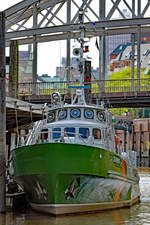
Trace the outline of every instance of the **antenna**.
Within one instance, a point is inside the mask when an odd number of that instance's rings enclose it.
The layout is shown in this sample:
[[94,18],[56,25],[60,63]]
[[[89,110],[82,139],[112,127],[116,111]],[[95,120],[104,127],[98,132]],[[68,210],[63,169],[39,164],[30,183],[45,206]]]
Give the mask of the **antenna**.
[[[88,52],[89,50],[88,46],[86,45],[85,47],[84,45],[87,41],[84,40],[85,36],[85,27],[83,23],[84,21],[84,12],[82,7],[80,7],[79,10],[78,20],[80,25],[79,27],[80,29],[80,36],[77,40],[80,44],[80,48],[75,48],[73,51],[74,56],[79,56],[78,69],[80,73],[80,86],[69,86],[69,88],[78,88],[81,90],[76,90],[76,96],[73,102],[73,104],[77,101],[78,104],[86,104],[85,98],[85,94],[87,98],[87,95],[88,91],[84,89],[88,89],[90,88],[89,81],[90,77],[87,76],[87,74],[92,65],[88,64],[89,62],[84,59],[84,53]],[[86,81],[86,85],[84,85],[85,78],[84,80],[85,72],[87,77]],[[88,74],[88,75],[90,74],[91,76],[91,73]]]

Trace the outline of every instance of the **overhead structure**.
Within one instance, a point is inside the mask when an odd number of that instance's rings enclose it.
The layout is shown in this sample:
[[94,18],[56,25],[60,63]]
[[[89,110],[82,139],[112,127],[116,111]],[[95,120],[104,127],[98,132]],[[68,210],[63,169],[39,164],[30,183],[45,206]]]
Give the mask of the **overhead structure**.
[[6,124],[6,128],[9,132],[14,129],[12,128],[21,127],[25,127],[34,122],[38,120],[40,120],[44,118],[45,113],[45,109],[43,105],[35,104],[28,103],[20,100],[9,97],[6,97],[6,113],[7,117]]
[[[105,53],[105,41],[104,37],[107,35],[120,34],[133,34],[137,33],[138,41],[137,49],[138,53],[137,61],[140,62],[140,36],[141,32],[149,32],[150,26],[150,19],[149,15],[150,7],[150,1],[134,0],[130,1],[126,0],[25,0],[5,10],[6,24],[6,44],[9,45],[9,41],[13,39],[17,39],[19,44],[26,44],[33,43],[34,48],[33,57],[33,82],[35,81],[37,70],[36,66],[37,62],[37,43],[60,40],[67,40],[67,66],[69,69],[70,63],[70,38],[78,38],[80,27],[78,20],[79,11],[82,7],[84,14],[84,22],[85,36],[87,37],[100,36],[100,55],[99,60],[100,68],[100,81],[104,78],[105,68],[105,59],[104,61]],[[137,67],[138,79],[140,75],[140,63],[137,63]],[[124,14],[123,9],[127,9],[129,14]],[[132,64],[135,62],[132,59]],[[69,71],[67,76],[69,77]]]
[[[150,1],[134,0],[130,1],[126,0],[101,0],[97,1],[93,0],[77,0],[79,1],[71,0],[25,0],[5,10],[6,22],[6,41],[17,38],[20,39],[19,43],[29,43],[33,42],[33,38],[36,34],[38,42],[44,42],[48,41],[57,40],[67,39],[68,35],[67,31],[70,32],[69,37],[73,38],[78,36],[79,27],[78,20],[79,9],[83,7],[85,18],[84,23],[86,36],[92,36],[104,34],[103,28],[105,27],[105,35],[108,35],[124,33],[132,33],[137,32],[137,26],[141,25],[142,31],[148,31],[150,22],[149,12],[150,10]],[[130,14],[130,17],[122,12],[123,8],[127,9]],[[119,20],[114,18],[119,17]]]

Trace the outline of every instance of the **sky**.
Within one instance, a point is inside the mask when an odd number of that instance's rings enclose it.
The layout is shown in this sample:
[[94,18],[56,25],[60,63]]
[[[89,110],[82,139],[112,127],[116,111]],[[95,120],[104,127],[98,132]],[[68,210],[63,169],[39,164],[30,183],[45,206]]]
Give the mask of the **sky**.
[[16,4],[22,0],[1,0],[0,7],[0,11],[2,11],[10,7],[15,4]]
[[[61,66],[61,58],[66,56],[66,41],[59,41],[53,42],[55,41],[51,42],[43,43],[38,44],[38,63],[37,67],[38,71],[38,75],[47,74],[53,76],[56,74],[56,66]],[[92,57],[92,65],[94,68],[98,67],[98,60],[99,62],[98,52],[95,46],[95,38],[94,38],[90,40],[89,52],[91,52],[87,55],[90,57]],[[1,0],[0,7],[0,11],[2,11],[16,4],[22,0]],[[21,45],[20,50],[26,50],[27,48],[27,46],[22,46]],[[72,41],[72,45],[75,47],[78,47],[76,43],[77,42]],[[145,3],[149,0],[142,0],[142,3]],[[132,0],[127,0],[128,2]],[[82,1],[80,0],[75,0],[78,1]],[[94,1],[91,3],[95,3]],[[115,16],[118,17],[118,15]]]

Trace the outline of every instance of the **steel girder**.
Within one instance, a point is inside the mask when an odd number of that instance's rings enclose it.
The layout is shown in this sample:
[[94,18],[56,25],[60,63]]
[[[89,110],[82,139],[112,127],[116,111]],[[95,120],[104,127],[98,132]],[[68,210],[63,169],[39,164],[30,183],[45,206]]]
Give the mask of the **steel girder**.
[[[137,27],[141,26],[141,32],[149,30],[150,18],[146,16],[148,16],[150,9],[150,0],[145,1],[139,0],[93,0],[25,0],[5,10],[6,24],[6,40],[7,42],[12,39],[19,39],[19,44],[31,43],[33,40],[33,36],[37,35],[36,36],[38,42],[43,42],[48,41],[59,40],[77,37],[79,32],[80,26],[78,22],[78,18],[79,10],[82,6],[84,12],[85,18],[85,22],[84,24],[86,36],[109,35],[125,33],[135,33],[139,31]],[[67,7],[67,2],[70,1],[70,7]],[[129,13],[125,13],[123,10],[124,7]],[[68,20],[68,15],[70,15],[70,20]],[[117,17],[120,19],[115,19]]]

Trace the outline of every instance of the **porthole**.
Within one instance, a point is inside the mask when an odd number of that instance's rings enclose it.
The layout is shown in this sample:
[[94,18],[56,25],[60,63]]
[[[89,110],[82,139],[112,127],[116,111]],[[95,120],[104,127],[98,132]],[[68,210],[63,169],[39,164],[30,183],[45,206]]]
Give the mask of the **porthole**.
[[67,117],[67,110],[62,110],[58,112],[58,119],[61,119],[59,120],[64,119]]
[[93,119],[94,118],[94,114],[93,110],[87,109],[84,111],[84,114],[85,118],[89,119]]
[[97,117],[100,122],[104,122],[105,120],[105,113],[103,112],[98,112],[97,115]]
[[80,109],[72,109],[70,112],[70,116],[73,118],[80,118],[81,114],[81,113]]
[[55,113],[53,112],[49,112],[47,118],[47,122],[51,122],[54,121],[55,117]]

